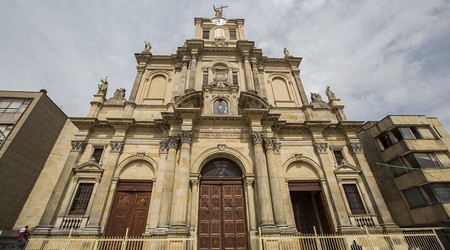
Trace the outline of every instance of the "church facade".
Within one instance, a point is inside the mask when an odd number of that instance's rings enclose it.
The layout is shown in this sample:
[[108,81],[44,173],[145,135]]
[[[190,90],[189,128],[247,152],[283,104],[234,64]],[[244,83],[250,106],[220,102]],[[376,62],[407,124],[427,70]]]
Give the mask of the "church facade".
[[309,100],[300,77],[300,58],[291,56],[285,48],[283,58],[268,58],[253,42],[245,39],[243,19],[224,19],[218,9],[215,18],[195,18],[195,38],[187,40],[173,55],[152,55],[150,43],[146,43],[144,51],[136,54],[137,75],[127,98],[125,89],[117,89],[112,98],[107,98],[108,82],[105,78],[99,85],[87,117],[72,118],[65,131],[71,132],[60,136],[44,169],[32,193],[16,223],[16,227],[26,224],[35,227],[34,234],[72,234],[118,236],[127,233],[132,236],[151,235],[189,235],[197,238],[199,249],[212,249],[217,248],[248,249],[253,247],[259,229],[264,234],[280,234],[293,232],[312,233],[337,233],[360,232],[364,227],[376,231],[388,231],[397,229],[381,195],[364,154],[364,150],[356,133],[365,122],[347,120],[342,103],[328,87],[325,93],[328,100],[322,99],[320,93],[311,93]]

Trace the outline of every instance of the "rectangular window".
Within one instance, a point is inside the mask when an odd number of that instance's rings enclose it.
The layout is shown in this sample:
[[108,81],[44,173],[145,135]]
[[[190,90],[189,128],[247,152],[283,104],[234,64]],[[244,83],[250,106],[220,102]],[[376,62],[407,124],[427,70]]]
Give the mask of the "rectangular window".
[[86,211],[94,186],[94,183],[80,183],[72,203],[71,207],[69,211],[69,215],[84,215]]
[[412,153],[405,156],[406,159],[412,168],[431,168],[442,167],[442,166],[435,156],[431,153]]
[[206,29],[204,29],[202,34],[202,38],[205,39],[209,39],[210,33],[210,31]]
[[3,98],[1,99],[0,100],[0,115],[3,113],[16,113],[20,114],[23,113],[30,103],[32,101],[28,99],[9,99]]
[[359,194],[356,184],[343,184],[343,186],[352,214],[366,214],[365,208],[362,200]]
[[411,171],[411,169],[407,169],[409,168],[402,162],[401,158],[398,157],[388,162],[388,164],[391,166],[388,166],[395,177],[401,176],[402,175],[406,173]]
[[399,127],[392,130],[392,134],[394,135],[397,140],[408,139],[422,139],[422,137],[418,131],[416,127]]
[[93,154],[92,153],[92,158],[95,159],[95,162],[99,163],[101,159],[103,152],[103,148],[95,148]]
[[422,207],[427,205],[418,187],[414,187],[402,191],[410,207],[411,208],[415,208]]
[[376,139],[379,146],[382,151],[390,147],[390,146],[394,144],[390,138],[388,134],[389,133],[383,133],[376,138]]
[[233,85],[238,85],[238,76],[237,72],[233,72],[232,75],[232,81]]
[[12,124],[0,124],[0,140],[4,140],[6,139],[13,128],[15,126]]
[[344,158],[343,154],[341,150],[334,149],[333,151],[335,159],[337,164],[339,165],[343,162],[341,161],[344,160]]
[[209,72],[205,71],[203,73],[203,85],[208,85],[209,78],[208,73]]
[[444,203],[450,203],[450,188],[449,183],[432,183],[434,184],[429,184],[424,186],[424,188],[427,192],[428,196],[433,204]]
[[236,34],[236,30],[235,29],[231,29],[229,30],[230,40],[236,40],[237,38]]

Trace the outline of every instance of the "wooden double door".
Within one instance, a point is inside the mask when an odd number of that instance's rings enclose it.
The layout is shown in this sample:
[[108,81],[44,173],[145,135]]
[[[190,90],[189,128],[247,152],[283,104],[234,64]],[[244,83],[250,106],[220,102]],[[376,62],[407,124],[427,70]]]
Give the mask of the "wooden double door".
[[213,249],[247,249],[248,239],[246,221],[245,199],[244,194],[242,179],[236,180],[231,179],[229,180],[201,180],[200,187],[200,196],[198,236],[199,238],[198,245],[200,250]]
[[141,236],[145,231],[151,195],[152,186],[152,182],[148,181],[120,181],[118,184],[111,211],[106,231],[106,236],[124,236],[128,227],[129,230],[128,236]]

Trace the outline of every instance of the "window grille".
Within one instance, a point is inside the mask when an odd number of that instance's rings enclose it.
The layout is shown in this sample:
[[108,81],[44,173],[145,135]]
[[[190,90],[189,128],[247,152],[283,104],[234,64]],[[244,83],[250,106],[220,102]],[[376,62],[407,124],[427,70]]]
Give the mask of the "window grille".
[[365,208],[362,200],[359,194],[356,184],[343,184],[344,189],[352,214],[366,214]]
[[93,190],[94,184],[95,183],[80,183],[78,187],[77,191],[72,203],[71,207],[69,211],[69,215],[84,215],[86,211]]

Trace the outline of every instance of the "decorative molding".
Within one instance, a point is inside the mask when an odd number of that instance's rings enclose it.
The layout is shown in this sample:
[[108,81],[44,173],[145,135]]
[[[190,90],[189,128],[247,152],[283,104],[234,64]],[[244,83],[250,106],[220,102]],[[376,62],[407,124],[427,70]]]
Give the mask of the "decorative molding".
[[253,145],[260,144],[264,143],[263,142],[263,136],[261,132],[253,132],[255,131],[251,132],[251,138]]
[[350,146],[352,150],[355,154],[358,153],[363,153],[364,146],[363,143],[350,143]]
[[179,146],[179,137],[177,136],[169,136],[167,142],[166,140],[168,148],[173,148],[177,149]]
[[75,183],[79,181],[80,177],[74,176],[72,178],[72,182],[76,182]]
[[190,131],[182,131],[178,134],[180,139],[181,143],[185,143],[192,144],[192,140],[194,133],[191,129]]
[[297,154],[294,155],[297,160],[301,160],[303,158],[303,154],[301,153]]
[[323,154],[327,153],[328,143],[326,142],[322,142],[320,143],[315,143],[314,146],[315,148],[318,153]]
[[273,144],[274,148],[272,149],[274,149],[274,153],[276,154],[280,154],[281,144],[281,143],[275,140],[274,140]]
[[218,144],[217,146],[219,151],[225,151],[226,147],[226,145],[224,144]]
[[123,150],[124,144],[124,142],[122,141],[110,141],[111,151],[112,152],[119,153]]
[[85,148],[87,144],[86,141],[82,140],[72,140],[71,143],[72,148],[71,151],[75,151],[80,152],[84,151]]
[[143,152],[138,152],[137,154],[136,152],[136,157],[139,159],[143,159],[145,157],[145,153]]
[[96,183],[100,183],[101,179],[101,177],[95,177],[95,179]]
[[248,179],[246,180],[245,181],[246,185],[249,186],[253,186],[254,180],[252,179]]
[[197,179],[191,179],[190,182],[192,186],[198,186],[199,182]]

